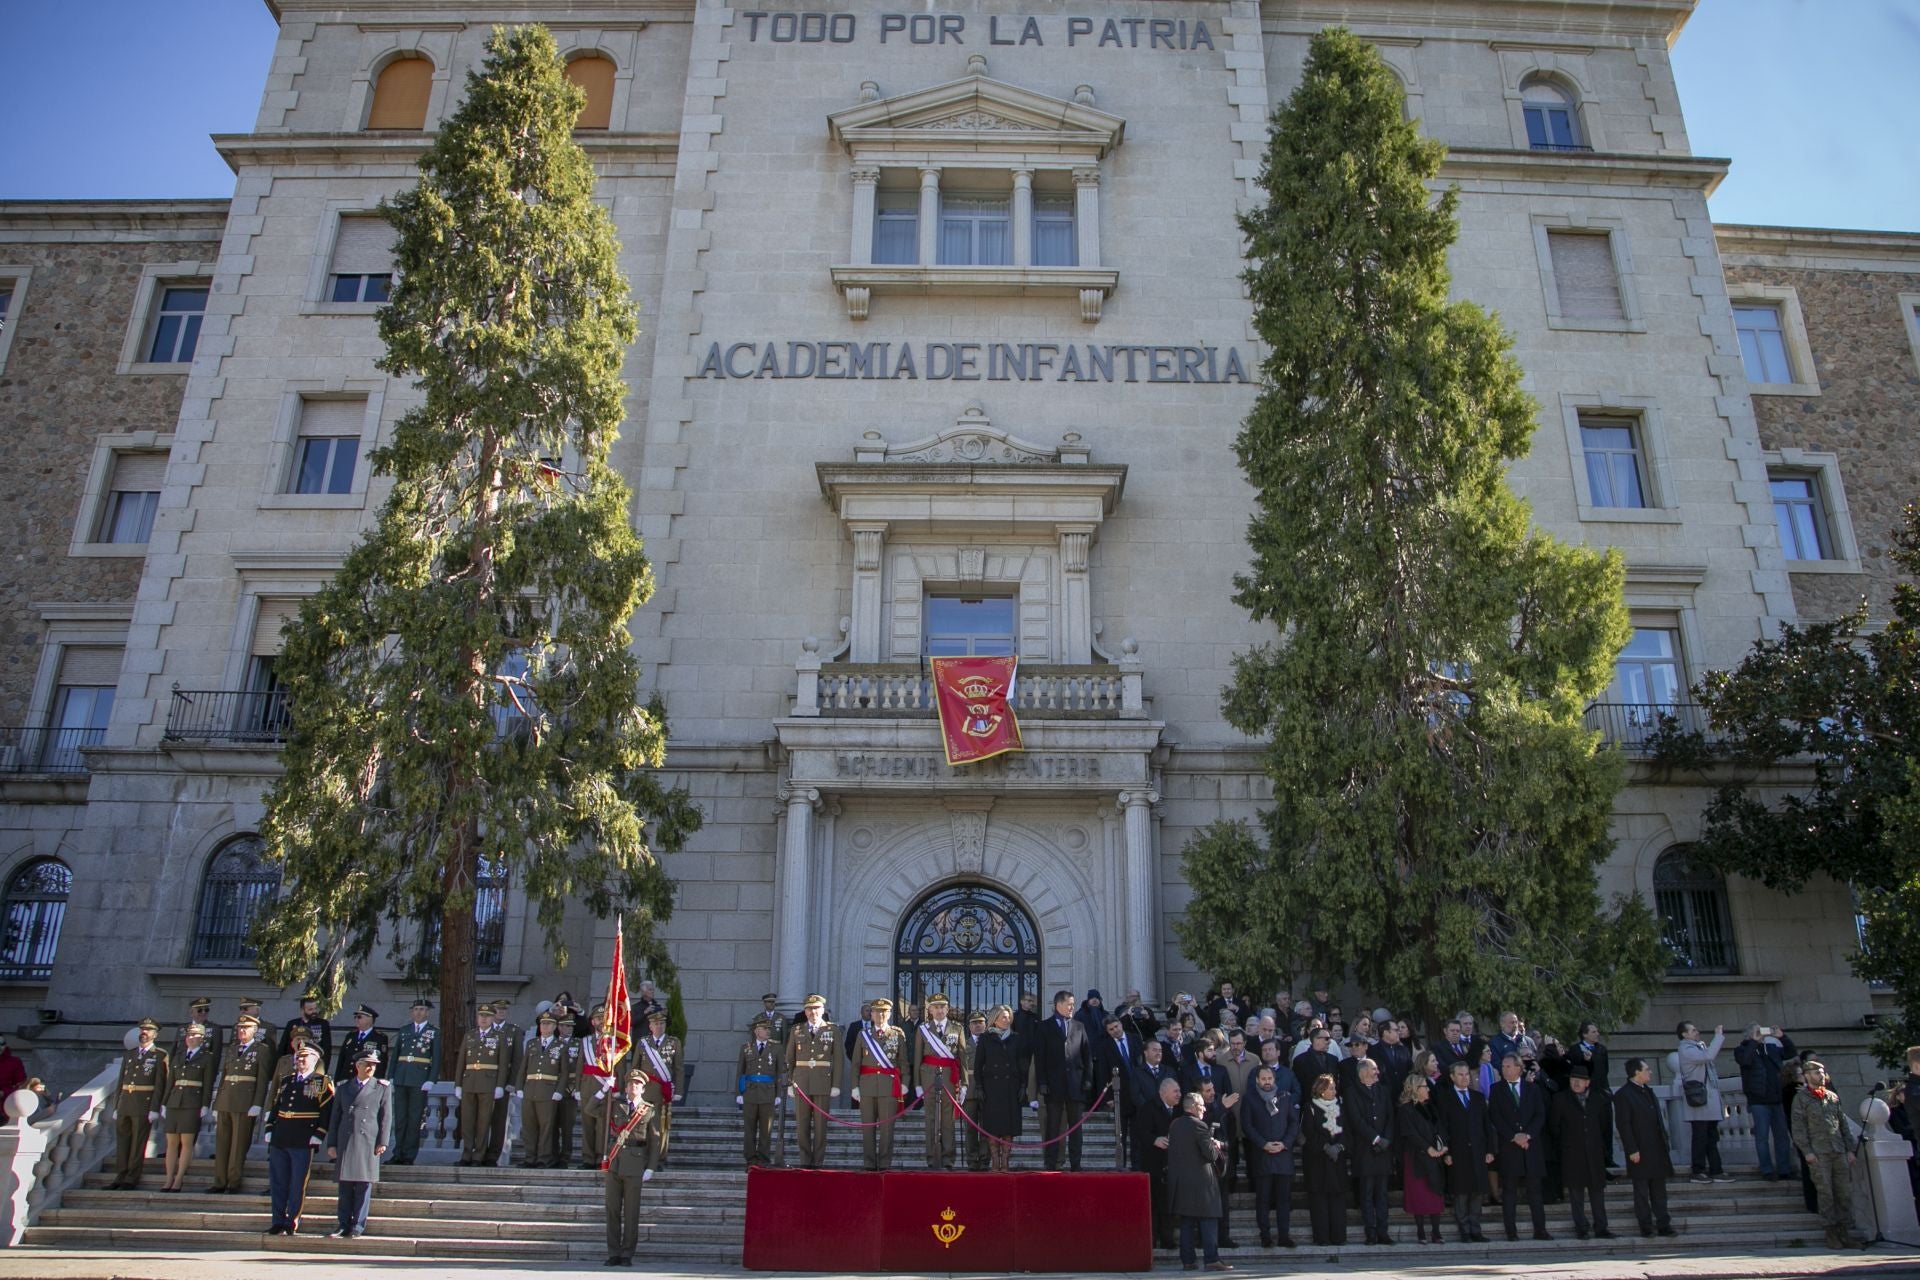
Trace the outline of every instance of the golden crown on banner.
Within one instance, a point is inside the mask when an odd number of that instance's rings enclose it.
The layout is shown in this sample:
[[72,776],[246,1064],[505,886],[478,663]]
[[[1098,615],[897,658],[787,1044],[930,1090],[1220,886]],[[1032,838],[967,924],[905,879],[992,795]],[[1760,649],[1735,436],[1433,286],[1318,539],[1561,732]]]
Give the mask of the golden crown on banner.
[[941,1242],[944,1248],[950,1248],[952,1244],[960,1238],[966,1229],[965,1224],[959,1224],[954,1221],[957,1215],[949,1206],[940,1213],[941,1222],[932,1224],[930,1228],[935,1238]]

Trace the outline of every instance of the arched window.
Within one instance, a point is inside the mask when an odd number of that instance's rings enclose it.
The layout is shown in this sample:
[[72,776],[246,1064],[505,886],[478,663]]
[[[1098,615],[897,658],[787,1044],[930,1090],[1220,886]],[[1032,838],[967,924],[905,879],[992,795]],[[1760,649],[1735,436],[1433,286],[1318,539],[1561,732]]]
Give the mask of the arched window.
[[1656,862],[1653,875],[1657,911],[1662,921],[1663,941],[1670,951],[1669,973],[1678,974],[1730,974],[1737,971],[1737,960],[1724,877],[1694,857],[1689,846],[1681,845],[1665,851]]
[[1532,149],[1559,150],[1585,150],[1574,99],[1567,90],[1550,80],[1535,77],[1521,85],[1521,98],[1529,144]]
[[894,1000],[919,1005],[933,992],[945,993],[961,1017],[1002,1003],[1017,1008],[1021,993],[1038,993],[1041,955],[1040,936],[1028,911],[1006,892],[982,883],[959,883],[930,892],[907,913],[896,939]]
[[[475,971],[484,974],[502,973],[503,962],[508,874],[504,859],[484,857],[480,859],[475,882],[474,922]],[[441,919],[436,914],[422,921],[421,944],[410,970],[411,976],[421,979],[437,978],[440,952]]]
[[9,879],[0,902],[0,919],[5,920],[0,939],[0,981],[43,982],[50,980],[64,914],[71,889],[72,873],[64,863],[54,858],[39,858],[23,864]]
[[222,845],[209,861],[200,891],[191,965],[218,968],[251,966],[257,953],[247,940],[248,931],[256,916],[277,895],[281,882],[281,868],[265,858],[265,842],[255,834],[236,836]]
[[565,67],[565,77],[586,92],[587,100],[575,122],[575,129],[605,130],[610,127],[615,71],[614,63],[604,55],[590,54],[570,60]]
[[383,68],[375,82],[372,101],[365,127],[370,130],[419,130],[424,128],[435,65],[425,56],[410,55],[398,58]]

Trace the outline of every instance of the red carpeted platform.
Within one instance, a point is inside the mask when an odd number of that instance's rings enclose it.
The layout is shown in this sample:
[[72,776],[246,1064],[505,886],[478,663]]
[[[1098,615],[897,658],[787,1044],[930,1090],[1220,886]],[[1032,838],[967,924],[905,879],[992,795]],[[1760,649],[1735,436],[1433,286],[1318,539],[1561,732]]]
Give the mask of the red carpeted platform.
[[867,1172],[755,1168],[749,1171],[743,1265],[754,1270],[858,1272],[956,1272],[1011,1271],[1076,1273],[1150,1270],[1152,1263],[1150,1192],[1145,1173],[1004,1173]]

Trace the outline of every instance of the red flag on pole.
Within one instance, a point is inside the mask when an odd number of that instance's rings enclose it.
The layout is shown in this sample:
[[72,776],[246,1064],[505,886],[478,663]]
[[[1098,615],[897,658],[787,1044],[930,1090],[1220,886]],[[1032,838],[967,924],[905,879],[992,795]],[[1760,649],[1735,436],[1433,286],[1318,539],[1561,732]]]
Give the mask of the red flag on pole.
[[1024,749],[1019,727],[1011,706],[1017,666],[1016,656],[992,657],[934,657],[930,659],[935,696],[947,764],[965,764]]
[[616,921],[616,940],[601,1039],[601,1064],[605,1073],[611,1076],[620,1061],[632,1048],[632,1012],[625,971],[622,923]]

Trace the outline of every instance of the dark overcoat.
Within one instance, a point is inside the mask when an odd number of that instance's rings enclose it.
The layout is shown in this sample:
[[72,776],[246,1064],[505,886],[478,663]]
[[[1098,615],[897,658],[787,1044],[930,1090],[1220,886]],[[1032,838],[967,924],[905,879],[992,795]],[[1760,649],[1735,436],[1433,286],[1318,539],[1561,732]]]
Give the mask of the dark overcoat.
[[1169,1206],[1173,1215],[1216,1219],[1221,1215],[1222,1203],[1214,1156],[1213,1140],[1206,1124],[1192,1116],[1183,1113],[1173,1120],[1168,1132],[1169,1144],[1166,1152]]

